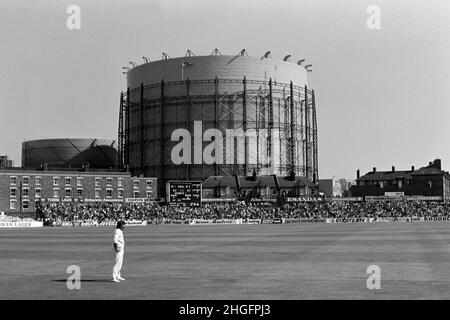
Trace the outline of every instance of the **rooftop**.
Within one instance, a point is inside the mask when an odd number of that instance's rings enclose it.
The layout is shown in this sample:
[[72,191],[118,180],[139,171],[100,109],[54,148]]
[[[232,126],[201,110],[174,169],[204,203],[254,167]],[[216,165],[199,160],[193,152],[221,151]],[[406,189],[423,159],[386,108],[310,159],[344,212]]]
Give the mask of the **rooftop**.
[[387,180],[404,179],[412,178],[412,176],[424,175],[445,174],[450,180],[450,176],[449,172],[441,170],[441,160],[436,158],[433,162],[429,162],[428,166],[422,167],[416,170],[403,170],[397,171],[393,166],[391,171],[377,171],[375,167],[373,171],[367,173],[356,180],[362,181],[367,180]]

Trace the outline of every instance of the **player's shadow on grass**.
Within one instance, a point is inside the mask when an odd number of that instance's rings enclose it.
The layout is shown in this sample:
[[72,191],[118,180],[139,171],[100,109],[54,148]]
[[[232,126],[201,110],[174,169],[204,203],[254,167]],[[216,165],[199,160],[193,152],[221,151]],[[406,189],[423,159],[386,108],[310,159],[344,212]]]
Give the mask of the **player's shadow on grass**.
[[[107,282],[111,283],[112,282],[111,279],[80,279],[80,282],[91,283],[89,282],[96,283]],[[54,282],[67,282],[67,279],[58,279],[56,280],[51,280]]]

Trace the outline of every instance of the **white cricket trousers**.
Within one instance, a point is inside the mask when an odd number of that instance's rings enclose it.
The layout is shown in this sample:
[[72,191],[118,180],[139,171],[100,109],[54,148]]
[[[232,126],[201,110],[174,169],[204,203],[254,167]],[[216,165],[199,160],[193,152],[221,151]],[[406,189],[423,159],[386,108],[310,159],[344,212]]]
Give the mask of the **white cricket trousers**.
[[121,271],[123,260],[124,250],[123,248],[118,252],[116,252],[115,257],[115,264],[113,270],[113,279],[117,279],[116,278],[121,276]]

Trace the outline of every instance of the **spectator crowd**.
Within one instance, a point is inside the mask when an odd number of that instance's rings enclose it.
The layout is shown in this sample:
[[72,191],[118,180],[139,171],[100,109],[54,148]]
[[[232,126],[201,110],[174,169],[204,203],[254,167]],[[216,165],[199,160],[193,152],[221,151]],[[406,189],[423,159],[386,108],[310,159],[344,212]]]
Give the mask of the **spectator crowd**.
[[302,218],[315,219],[338,218],[389,218],[412,217],[448,217],[450,210],[450,202],[422,201],[380,201],[374,202],[338,201],[334,202],[328,201],[301,202],[280,204],[254,203],[247,204],[243,202],[231,203],[212,203],[197,207],[177,207],[152,202],[144,203],[133,203],[71,202],[67,203],[61,202],[48,202],[38,203],[37,214],[38,219],[44,221],[44,225],[56,222],[67,222],[71,223],[84,222],[94,222],[98,224],[105,222],[112,222],[120,220],[134,220],[154,222],[162,222],[172,220],[181,220],[204,219],[212,220],[221,219],[297,219]]

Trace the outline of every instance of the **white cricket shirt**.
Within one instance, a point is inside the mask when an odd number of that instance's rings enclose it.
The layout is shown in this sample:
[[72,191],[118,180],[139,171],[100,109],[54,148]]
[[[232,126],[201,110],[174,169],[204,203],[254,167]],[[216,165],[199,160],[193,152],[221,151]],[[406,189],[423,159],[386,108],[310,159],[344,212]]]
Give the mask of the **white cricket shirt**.
[[114,243],[117,245],[118,249],[123,249],[125,245],[125,243],[122,230],[118,228],[116,228],[114,234]]

